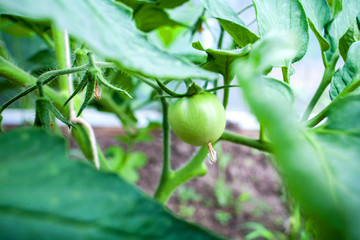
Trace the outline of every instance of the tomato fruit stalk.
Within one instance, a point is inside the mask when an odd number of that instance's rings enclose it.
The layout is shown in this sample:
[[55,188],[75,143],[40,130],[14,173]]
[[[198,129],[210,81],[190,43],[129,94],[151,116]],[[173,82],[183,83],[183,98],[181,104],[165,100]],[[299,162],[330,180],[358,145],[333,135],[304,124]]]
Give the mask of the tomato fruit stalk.
[[216,161],[216,152],[212,149],[211,144],[220,138],[225,128],[226,120],[224,107],[215,95],[207,92],[202,92],[194,95],[183,97],[172,103],[169,109],[169,121],[172,128],[176,135],[182,140],[190,145],[199,146],[208,145],[210,162]]

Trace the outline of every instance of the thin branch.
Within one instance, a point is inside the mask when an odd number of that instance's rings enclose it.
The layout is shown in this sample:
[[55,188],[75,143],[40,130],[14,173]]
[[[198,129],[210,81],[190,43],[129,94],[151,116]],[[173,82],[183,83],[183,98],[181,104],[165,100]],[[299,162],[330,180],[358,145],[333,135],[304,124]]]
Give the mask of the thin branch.
[[248,9],[254,6],[252,5],[254,4],[249,4],[249,5],[245,7],[236,14],[239,15],[246,11]]
[[269,143],[250,138],[236,134],[231,132],[225,131],[220,138],[220,140],[228,141],[231,142],[247,146],[261,150],[267,152],[272,152],[272,150]]

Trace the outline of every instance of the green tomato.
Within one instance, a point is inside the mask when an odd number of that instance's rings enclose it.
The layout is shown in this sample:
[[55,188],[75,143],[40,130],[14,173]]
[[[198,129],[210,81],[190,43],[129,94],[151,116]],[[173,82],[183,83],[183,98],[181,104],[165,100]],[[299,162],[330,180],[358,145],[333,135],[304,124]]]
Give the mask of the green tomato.
[[169,121],[172,128],[175,133],[180,139],[189,144],[196,146],[202,146],[215,141],[221,136],[225,128],[226,121],[225,116],[225,111],[223,106],[217,97],[213,94],[205,92],[186,97],[181,98],[172,103],[169,109]]

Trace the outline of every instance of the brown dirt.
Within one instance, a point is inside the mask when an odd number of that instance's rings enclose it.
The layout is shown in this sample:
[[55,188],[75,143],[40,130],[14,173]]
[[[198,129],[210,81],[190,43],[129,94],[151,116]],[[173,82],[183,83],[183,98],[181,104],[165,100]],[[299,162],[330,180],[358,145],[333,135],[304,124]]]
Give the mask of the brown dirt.
[[[244,229],[243,224],[247,222],[255,222],[259,223],[273,231],[285,232],[285,223],[288,222],[289,214],[285,205],[281,199],[281,185],[279,177],[271,164],[271,160],[262,153],[244,146],[242,146],[227,142],[221,143],[224,152],[232,155],[233,159],[226,168],[225,173],[226,185],[232,188],[234,201],[241,195],[251,195],[251,200],[244,201],[241,207],[241,211],[236,211],[236,207],[232,205],[224,207],[220,207],[214,195],[214,188],[219,175],[217,164],[212,165],[208,165],[208,172],[206,176],[193,179],[185,185],[188,187],[194,188],[196,192],[202,196],[202,201],[198,202],[190,201],[185,205],[195,207],[195,213],[191,216],[185,218],[191,221],[202,225],[226,237],[237,239],[244,239],[244,237],[250,230]],[[139,171],[141,179],[137,184],[147,194],[152,195],[158,182],[160,174],[162,161],[162,135],[160,129],[152,132],[155,137],[153,142],[140,143],[136,144],[135,150],[140,151],[146,154],[148,158],[148,162],[146,166]],[[187,161],[196,152],[196,147],[191,146],[181,141],[173,133],[172,137],[171,156],[171,164],[173,169],[177,169]],[[126,146],[113,138],[124,133],[121,129],[101,128],[96,128],[95,133],[100,146],[103,150],[112,145],[120,145],[125,148]],[[178,213],[181,205],[179,196],[175,192],[168,202],[167,207],[174,212]],[[230,214],[231,218],[227,223],[222,225],[215,217],[215,212],[219,210],[225,211]],[[227,124],[228,129],[249,137],[257,137],[257,131],[246,131],[238,129],[234,124]]]

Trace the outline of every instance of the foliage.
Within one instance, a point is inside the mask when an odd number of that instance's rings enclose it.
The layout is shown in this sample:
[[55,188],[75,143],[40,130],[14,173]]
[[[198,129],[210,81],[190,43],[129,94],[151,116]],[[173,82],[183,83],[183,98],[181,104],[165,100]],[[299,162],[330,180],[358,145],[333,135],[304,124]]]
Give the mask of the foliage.
[[[122,179],[134,182],[138,179],[136,169],[144,164],[146,157],[133,151],[132,147],[136,142],[150,140],[147,135],[151,128],[138,129],[135,110],[150,104],[162,107],[163,163],[159,184],[153,196],[164,205],[176,188],[193,178],[205,175],[207,170],[204,160],[207,155],[207,146],[202,146],[188,162],[179,169],[171,169],[170,132],[168,107],[173,98],[189,97],[198,91],[213,92],[223,89],[223,107],[229,105],[229,87],[241,87],[246,102],[260,123],[259,139],[248,138],[225,130],[219,141],[229,141],[272,153],[286,188],[308,228],[295,234],[318,239],[359,239],[360,205],[359,171],[360,167],[359,134],[360,99],[359,94],[359,24],[360,0],[317,1],[303,0],[253,0],[258,32],[252,31],[226,1],[214,0],[201,0],[201,5],[185,0],[129,0],[73,1],[68,0],[40,1],[19,0],[15,1],[0,1],[1,27],[0,58],[0,83],[7,92],[17,95],[5,99],[0,109],[0,120],[5,109],[25,96],[34,105],[36,116],[34,125],[49,132],[60,133],[57,125],[52,126],[52,119],[58,119],[70,126],[72,135],[90,164],[73,161],[67,157],[63,138],[35,129],[16,130],[0,136],[0,203],[1,211],[0,226],[2,237],[15,233],[14,239],[37,238],[49,239],[56,236],[84,239],[93,233],[95,238],[180,239],[220,239],[207,231],[175,218],[158,203],[144,195]],[[295,68],[292,63],[301,61],[308,48],[310,29],[318,40],[324,67],[323,79],[300,120],[293,106],[296,96],[291,87],[291,76]],[[116,147],[109,150],[107,157],[97,145],[93,129],[80,115],[91,104],[99,110],[114,113],[124,127],[127,135],[119,138],[130,146],[128,152]],[[255,230],[245,238],[262,237],[272,239],[283,237],[269,231],[259,224],[250,223],[248,227]],[[205,27],[216,35],[217,47],[204,48],[205,44],[197,39]],[[313,108],[329,85],[331,102],[319,113],[314,113]],[[216,194],[220,205],[229,205],[228,200],[219,200],[226,190],[224,178],[218,181]],[[209,16],[215,18],[221,26],[217,33],[207,25]],[[266,76],[276,67],[282,68],[283,80]],[[180,94],[173,81],[191,90]],[[202,88],[191,91],[195,79]],[[337,65],[340,54],[345,61],[344,66]],[[189,9],[195,10],[191,17],[184,14]],[[232,44],[222,40],[227,37],[231,38]],[[224,213],[219,217],[226,222]]]
[[[48,240],[54,237],[60,238],[83,239],[89,238],[102,239],[147,239],[151,238],[160,239],[182,239],[186,236],[192,239],[219,239],[196,226],[183,222],[172,215],[158,202],[146,196],[140,191],[114,174],[98,171],[87,163],[71,160],[66,155],[64,138],[57,136],[52,136],[37,129],[21,128],[0,136],[0,150],[1,168],[0,172],[1,210],[0,226],[2,239],[34,239],[40,235]],[[14,145],[23,146],[20,148],[13,148]]]

